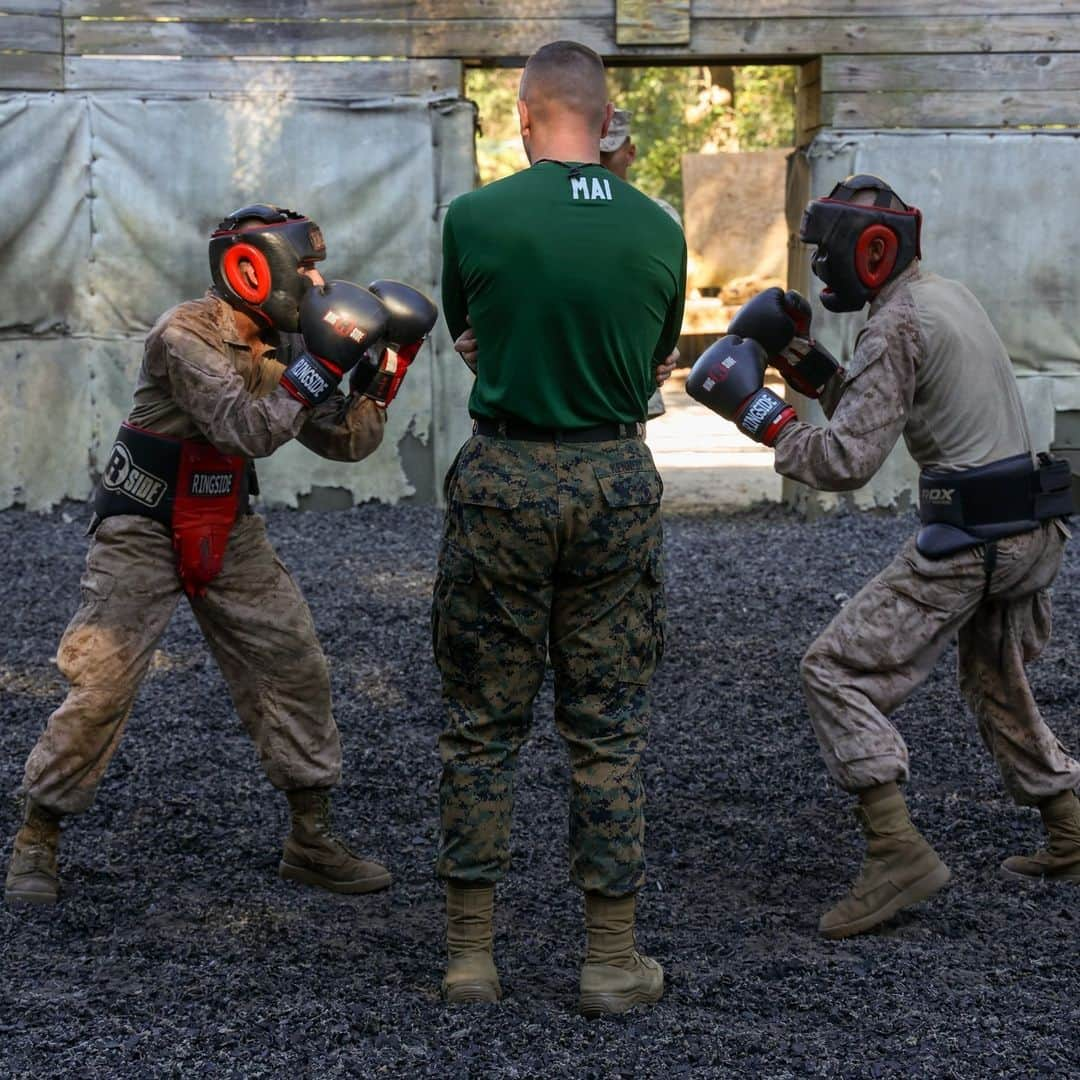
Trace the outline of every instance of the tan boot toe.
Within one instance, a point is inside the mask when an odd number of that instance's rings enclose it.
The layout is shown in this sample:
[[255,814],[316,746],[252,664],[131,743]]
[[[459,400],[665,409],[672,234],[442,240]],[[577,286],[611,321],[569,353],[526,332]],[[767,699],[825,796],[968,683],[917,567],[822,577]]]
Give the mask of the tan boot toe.
[[656,1003],[662,996],[664,988],[663,967],[656,961],[635,951],[633,955],[635,964],[630,968],[608,964],[585,963],[581,969],[579,1009],[580,1013],[589,1018],[622,1013],[638,1005]]
[[500,1000],[502,995],[500,982],[491,954],[485,950],[460,954],[450,958],[442,984],[442,994],[447,1004],[474,1004],[496,1002]]

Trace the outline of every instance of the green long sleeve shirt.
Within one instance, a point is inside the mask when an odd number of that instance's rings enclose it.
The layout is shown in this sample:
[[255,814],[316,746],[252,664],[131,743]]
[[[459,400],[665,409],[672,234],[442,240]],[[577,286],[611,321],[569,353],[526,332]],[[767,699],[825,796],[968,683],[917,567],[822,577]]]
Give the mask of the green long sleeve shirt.
[[442,304],[448,327],[455,339],[471,321],[479,344],[478,375],[468,406],[473,417],[522,421],[544,428],[577,429],[605,423],[642,421],[655,384],[654,367],[673,351],[680,331],[685,296],[686,246],[682,230],[651,199],[600,166],[542,161],[523,171],[453,200],[443,230]]

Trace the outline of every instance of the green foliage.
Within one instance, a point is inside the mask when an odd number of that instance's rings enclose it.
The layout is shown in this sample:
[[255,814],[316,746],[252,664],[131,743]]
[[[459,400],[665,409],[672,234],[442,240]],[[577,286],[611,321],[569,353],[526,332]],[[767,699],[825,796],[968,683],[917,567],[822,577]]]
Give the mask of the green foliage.
[[[681,159],[683,154],[792,146],[794,137],[795,68],[753,65],[730,70],[693,66],[608,69],[611,98],[616,106],[633,112],[632,136],[639,152],[629,178],[646,193],[664,198],[682,211]],[[468,71],[467,95],[478,103],[481,131],[476,144],[481,184],[526,167],[527,162],[520,144],[516,107],[520,70],[496,69]]]

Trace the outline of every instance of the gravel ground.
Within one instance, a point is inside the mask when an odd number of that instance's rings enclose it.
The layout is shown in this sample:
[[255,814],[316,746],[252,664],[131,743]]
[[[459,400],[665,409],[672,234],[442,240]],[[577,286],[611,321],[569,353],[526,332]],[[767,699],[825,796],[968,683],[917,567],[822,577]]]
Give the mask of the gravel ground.
[[[835,944],[817,938],[816,920],[856,872],[861,850],[845,798],[828,782],[799,696],[797,658],[840,601],[883,563],[911,528],[911,519],[846,515],[809,525],[776,508],[732,517],[670,517],[668,654],[657,681],[648,777],[650,881],[641,901],[640,941],[668,970],[668,993],[655,1009],[591,1023],[573,1013],[582,950],[581,904],[565,873],[565,757],[552,730],[550,684],[543,692],[520,779],[514,872],[499,892],[497,956],[506,995],[500,1006],[447,1010],[440,1002],[442,899],[433,876],[440,707],[427,624],[440,515],[429,508],[372,506],[330,514],[270,513],[271,535],[308,596],[330,661],[347,766],[337,805],[344,831],[395,871],[391,892],[352,900],[292,887],[275,876],[286,805],[263,778],[186,606],[170,627],[94,809],[64,833],[62,903],[53,910],[0,909],[0,1075],[155,1076],[721,1077],[1076,1076],[1079,892],[1006,883],[995,874],[1003,855],[1038,844],[1037,815],[1010,805],[953,684],[954,654],[897,717],[913,756],[912,810],[955,874],[946,892],[874,934]],[[85,509],[73,505],[51,516],[0,513],[8,630],[0,647],[0,791],[15,790],[26,754],[64,689],[50,658],[76,599]],[[1078,616],[1068,603],[1080,572],[1074,555],[1059,578],[1057,634],[1032,676],[1047,717],[1067,745],[1080,747]],[[3,799],[0,833],[14,833],[16,803]]]

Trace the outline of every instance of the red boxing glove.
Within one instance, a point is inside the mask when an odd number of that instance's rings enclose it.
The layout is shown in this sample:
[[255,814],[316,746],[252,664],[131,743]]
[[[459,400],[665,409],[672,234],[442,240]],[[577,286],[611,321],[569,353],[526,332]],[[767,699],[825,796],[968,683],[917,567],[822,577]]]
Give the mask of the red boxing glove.
[[371,399],[384,408],[390,404],[396,395],[410,366],[423,344],[423,339],[402,346],[396,350],[391,347],[384,348],[375,374],[362,394]]

